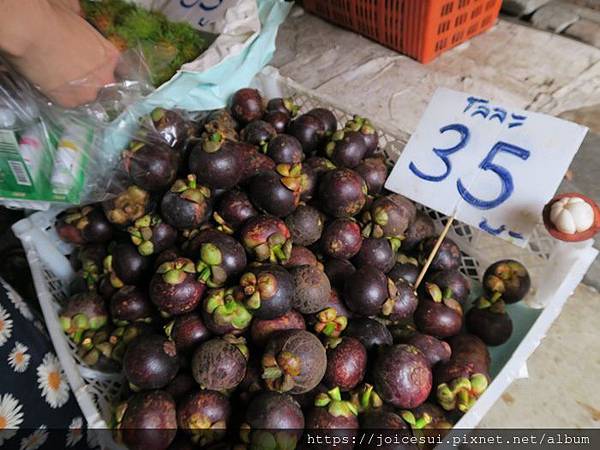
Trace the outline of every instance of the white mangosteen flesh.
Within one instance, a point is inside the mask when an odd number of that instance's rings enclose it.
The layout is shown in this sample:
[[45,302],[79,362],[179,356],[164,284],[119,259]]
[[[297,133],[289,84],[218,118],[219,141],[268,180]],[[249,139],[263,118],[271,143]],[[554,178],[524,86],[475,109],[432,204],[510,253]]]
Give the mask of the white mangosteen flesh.
[[587,203],[584,199],[577,197],[565,197],[552,204],[550,214],[550,220],[559,231],[568,234],[573,234],[585,231],[592,227],[594,220],[594,211],[591,205]]

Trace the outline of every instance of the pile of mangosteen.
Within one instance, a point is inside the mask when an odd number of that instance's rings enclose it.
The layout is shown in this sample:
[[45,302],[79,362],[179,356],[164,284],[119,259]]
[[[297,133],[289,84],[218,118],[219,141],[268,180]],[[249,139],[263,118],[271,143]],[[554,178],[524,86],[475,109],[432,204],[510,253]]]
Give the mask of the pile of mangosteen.
[[472,302],[470,281],[460,272],[461,250],[450,238],[444,240],[421,287],[415,289],[416,278],[438,239],[432,219],[407,198],[384,190],[388,167],[378,145],[378,134],[368,119],[358,116],[340,126],[333,112],[318,107],[301,115],[293,99],[276,98],[266,102],[256,89],[242,89],[233,96],[230,107],[193,120],[178,111],[157,109],[144,119],[141,129],[122,154],[120,188],[109,201],[63,212],[55,224],[60,237],[77,246],[71,258],[77,273],[60,317],[62,327],[76,345],[81,362],[97,370],[122,372],[126,381],[121,403],[115,406],[113,423],[117,440],[132,449],[232,448],[237,447],[291,449],[301,444],[304,430],[337,430],[354,437],[359,429],[388,429],[405,433],[443,432],[471,407],[491,381],[488,347],[508,341],[513,327],[504,305],[522,300],[530,287],[529,273],[520,263],[508,259],[493,264],[484,275],[484,295]]

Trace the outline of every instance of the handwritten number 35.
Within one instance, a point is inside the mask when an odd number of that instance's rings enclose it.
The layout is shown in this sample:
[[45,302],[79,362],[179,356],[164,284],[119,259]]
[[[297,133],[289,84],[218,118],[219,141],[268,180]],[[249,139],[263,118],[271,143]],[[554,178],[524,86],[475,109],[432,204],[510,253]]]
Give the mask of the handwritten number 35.
[[[512,194],[514,190],[514,185],[513,178],[509,171],[504,167],[493,162],[498,153],[506,153],[511,154],[523,160],[527,160],[530,156],[530,152],[524,149],[505,142],[497,142],[478,167],[485,171],[491,171],[499,177],[501,184],[501,192],[497,197],[491,200],[485,200],[478,198],[469,192],[460,179],[457,180],[457,189],[462,198],[473,207],[484,210],[488,210],[496,207],[505,202]],[[413,162],[409,163],[409,168],[416,176],[427,181],[436,182],[440,182],[447,178],[450,174],[452,169],[452,164],[449,158],[450,155],[466,147],[470,139],[470,132],[466,126],[459,124],[451,124],[440,129],[441,134],[452,131],[457,132],[460,137],[459,143],[450,148],[444,149],[434,148],[433,152],[441,159],[444,164],[446,169],[444,173],[440,175],[433,175],[427,174],[417,168]]]

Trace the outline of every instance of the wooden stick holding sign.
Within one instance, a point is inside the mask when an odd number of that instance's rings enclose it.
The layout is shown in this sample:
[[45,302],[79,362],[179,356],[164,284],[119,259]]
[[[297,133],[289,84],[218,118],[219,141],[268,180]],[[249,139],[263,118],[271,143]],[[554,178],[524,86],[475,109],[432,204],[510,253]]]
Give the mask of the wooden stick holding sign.
[[416,291],[423,280],[429,268],[439,249],[450,229],[455,219],[455,216],[451,216],[445,226],[434,246],[423,267],[415,283],[414,289]]

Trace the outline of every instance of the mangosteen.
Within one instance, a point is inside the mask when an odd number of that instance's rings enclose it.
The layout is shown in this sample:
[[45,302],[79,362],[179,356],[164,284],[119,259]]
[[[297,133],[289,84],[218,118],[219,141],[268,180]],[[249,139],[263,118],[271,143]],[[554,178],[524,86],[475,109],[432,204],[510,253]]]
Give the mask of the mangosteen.
[[390,238],[395,251],[399,248],[403,237],[410,223],[414,220],[416,213],[416,208],[413,202],[406,198],[398,194],[390,194],[376,198],[371,205],[368,211],[364,213],[362,218],[364,225],[363,232],[365,236],[380,237],[385,237]]
[[195,312],[178,316],[164,327],[167,336],[174,342],[179,353],[191,351],[201,343],[209,339],[211,335],[211,333],[204,323],[200,315]]
[[102,205],[106,216],[109,222],[118,226],[125,226],[130,224],[145,214],[149,208],[150,204],[150,194],[143,189],[135,185],[131,185],[111,199],[105,201]]
[[340,299],[336,289],[331,289],[329,301],[324,309],[312,315],[308,316],[308,322],[310,326],[316,334],[323,334],[324,336],[334,338],[339,337],[346,328],[351,314]]
[[178,315],[187,313],[193,311],[199,303],[206,289],[206,285],[196,279],[196,272],[194,262],[186,258],[179,258],[166,262],[160,265],[150,283],[149,292],[151,301],[155,304],[162,313],[168,315]]
[[94,292],[89,291],[74,295],[68,299],[60,314],[59,318],[63,331],[68,334],[72,341],[76,343],[81,342],[83,332],[90,330],[97,330],[105,326],[108,321],[108,317],[103,298]]
[[295,164],[300,163],[304,160],[305,156],[300,143],[295,137],[285,134],[281,134],[270,140],[266,153],[277,164]]
[[293,244],[301,246],[306,246],[311,245],[318,241],[321,237],[323,230],[324,223],[323,216],[316,208],[308,205],[301,205],[292,213],[286,217],[285,222],[291,233]]
[[347,278],[354,274],[356,269],[352,263],[346,259],[338,258],[329,258],[324,265],[324,270],[331,283],[332,287],[342,291]]
[[244,88],[237,91],[233,96],[231,100],[231,111],[234,118],[241,124],[247,124],[262,117],[265,107],[263,98],[258,90],[250,88]]
[[386,163],[382,157],[371,157],[363,159],[355,169],[358,174],[365,180],[369,195],[377,195],[381,193],[388,175],[388,169]]
[[332,111],[324,108],[315,108],[310,110],[307,114],[315,117],[321,121],[323,125],[326,134],[330,135],[336,132],[338,123],[336,118]]
[[213,218],[218,225],[218,229],[228,234],[233,234],[243,224],[249,219],[258,215],[257,211],[252,204],[245,192],[238,190],[231,190],[226,192],[219,198],[218,203],[213,214]]
[[163,336],[151,334],[149,335],[141,335],[132,342],[129,345],[123,359],[123,366],[124,374],[133,390],[143,390],[160,389],[164,387],[173,380],[179,369],[179,362],[175,344]]
[[291,122],[288,127],[288,134],[292,135],[300,142],[305,153],[308,154],[314,153],[322,144],[325,137],[326,131],[324,124],[321,119],[309,114],[303,114]]
[[452,290],[453,297],[462,304],[464,304],[470,295],[470,283],[468,279],[457,270],[453,269],[454,270],[443,270],[434,272],[426,277],[426,281],[430,283],[435,284],[444,292],[448,289]]
[[350,169],[334,169],[324,174],[321,179],[319,185],[319,198],[321,208],[327,213],[335,217],[352,217],[361,211],[366,202],[367,188],[363,179],[354,171]]
[[330,160],[324,157],[318,156],[312,156],[304,161],[303,167],[307,167],[313,170],[318,177],[330,171],[335,169],[336,167]]
[[393,345],[393,340],[392,335],[386,326],[377,320],[368,318],[356,318],[350,320],[346,329],[345,336],[349,336],[357,338],[365,347],[369,352],[379,347]]
[[153,326],[145,322],[136,322],[121,326],[119,326],[111,331],[108,342],[112,348],[110,355],[110,358],[120,363],[122,363],[125,353],[130,343],[132,342],[140,336],[154,334],[155,330]]
[[459,302],[452,297],[452,291],[448,288],[443,293],[437,285],[429,283],[425,283],[425,289],[427,292],[427,296],[423,295],[420,299],[418,306],[414,314],[414,321],[420,332],[440,338],[446,338],[458,334],[462,328],[463,322],[463,312]]
[[155,272],[161,264],[174,260],[183,256],[183,252],[179,248],[175,247],[170,248],[165,250],[158,254],[154,260],[153,268],[154,268]]
[[238,152],[238,145],[235,143],[226,139],[221,132],[213,132],[215,133],[203,135],[202,140],[194,146],[191,150],[189,158],[189,168],[190,172],[196,175],[199,182],[213,189],[229,189],[235,186],[242,178],[244,169],[242,160]]
[[355,406],[349,401],[342,399],[342,395],[339,388],[336,387],[325,393],[322,393],[316,396],[313,408],[311,408],[306,417],[306,427],[311,433],[315,433],[317,438],[321,436],[318,430],[328,430],[326,434],[329,438],[335,440],[330,442],[340,441],[341,445],[335,443],[320,445],[320,448],[331,449],[339,448],[344,449],[353,449],[359,424],[357,416],[358,412]]
[[344,289],[344,300],[349,309],[354,313],[360,316],[371,316],[378,315],[381,311],[384,304],[390,297],[390,287],[393,283],[386,276],[383,272],[374,267],[369,266],[365,266],[357,269],[353,276],[349,277],[346,281]]
[[396,407],[403,408],[414,408],[423,403],[429,395],[432,387],[432,374],[428,361],[420,350],[413,346],[404,344],[401,344],[383,348],[378,354],[373,367],[371,375],[373,379],[375,388],[382,398]]
[[169,191],[163,196],[161,203],[161,215],[165,222],[176,228],[181,230],[186,229],[195,228],[207,221],[210,216],[212,207],[211,196],[211,190],[204,186],[198,185],[194,175],[188,175],[186,180],[181,179],[176,181],[171,187]]
[[131,236],[132,243],[137,246],[139,253],[144,256],[148,256],[154,254],[159,253],[174,245],[178,237],[177,230],[169,224],[163,222],[160,216],[156,214],[148,214],[134,221],[133,226],[129,227],[128,231]]
[[75,270],[78,270],[77,277],[71,283],[69,287],[71,294],[87,291],[95,291],[101,279],[103,270],[103,261],[106,256],[106,247],[102,244],[90,244],[83,247],[79,247],[71,256],[71,264]]
[[91,206],[86,206],[79,209],[70,209],[60,214],[57,218],[57,222],[55,228],[60,238],[65,241],[73,244],[80,245],[87,243],[104,243],[110,241],[113,235],[113,230],[111,225],[102,211],[95,207]]
[[372,266],[386,273],[392,269],[395,263],[395,253],[389,240],[385,238],[367,238],[363,240],[362,245],[359,251],[353,259],[354,265],[358,268],[365,266]]
[[263,120],[271,125],[275,130],[279,134],[283,134],[286,130],[290,120],[290,116],[289,115],[279,111],[268,111],[263,115]]
[[429,362],[431,367],[435,366],[438,362],[447,362],[451,356],[451,350],[449,345],[444,341],[442,341],[432,336],[424,334],[418,332],[414,332],[407,338],[403,340],[403,343],[414,346],[420,350]]
[[166,145],[158,142],[150,142],[146,143],[134,140],[122,154],[123,162],[126,171],[134,183],[144,189],[150,191],[160,191],[169,187],[175,180],[179,163],[179,155]]
[[260,319],[273,319],[286,313],[292,308],[292,301],[294,294],[294,279],[290,273],[284,268],[277,265],[271,264],[257,267],[251,271],[244,274],[240,279],[239,284],[245,296],[245,305],[252,313],[256,317]]
[[312,200],[315,196],[317,192],[318,182],[318,175],[315,170],[307,166],[303,166],[301,195],[300,198],[302,202],[308,202]]
[[409,225],[404,234],[404,238],[402,241],[402,251],[409,252],[417,248],[418,244],[425,239],[435,236],[435,224],[429,215],[422,211],[418,210],[414,219]]
[[396,258],[396,263],[392,269],[387,273],[388,277],[392,279],[395,282],[402,279],[414,286],[420,273],[419,263],[416,258],[408,257],[403,254],[398,254]]
[[252,316],[244,305],[244,301],[245,297],[242,288],[237,287],[227,288],[213,289],[209,291],[202,305],[202,315],[205,323],[209,330],[214,333],[219,335],[226,334],[238,335],[244,332],[249,326],[252,319]]
[[149,259],[138,252],[137,247],[132,244],[123,242],[115,245],[112,248],[111,254],[106,257],[103,262],[105,273],[109,275],[112,286],[118,288],[128,285],[135,285],[141,282],[146,275],[149,264]]
[[113,322],[119,326],[138,321],[151,322],[153,314],[153,309],[146,293],[141,289],[135,286],[124,286],[117,291],[111,298],[110,303],[110,312]]
[[348,391],[354,389],[363,379],[365,374],[367,363],[367,351],[361,342],[358,339],[348,336],[337,338],[332,338],[327,341],[327,367],[323,382],[332,388],[337,387],[343,391]]
[[290,273],[293,277],[294,287],[292,306],[297,310],[303,314],[310,314],[318,312],[322,310],[327,306],[331,293],[331,286],[329,280],[323,271],[316,267],[306,265],[290,269]]
[[130,450],[166,450],[175,438],[177,431],[176,405],[172,396],[162,390],[137,393],[124,404],[117,408],[116,415],[118,424],[117,428],[120,439]]
[[[455,270],[460,267],[461,257],[461,251],[457,244],[449,238],[446,237],[441,244],[430,266],[430,270],[436,271],[445,270]],[[419,244],[419,261],[423,264],[428,258],[436,244],[439,237],[428,237]]]
[[245,184],[251,180],[255,176],[265,171],[273,171],[277,168],[275,162],[256,147],[246,143],[241,142],[235,144],[235,149],[242,166],[242,172],[240,181],[240,184]]
[[427,402],[409,411],[402,411],[402,417],[410,426],[414,433],[423,436],[429,442],[440,442],[453,427],[454,425],[453,421],[448,418],[444,410],[434,403]]
[[260,319],[256,318],[251,322],[250,334],[252,338],[252,342],[259,347],[263,347],[274,334],[280,331],[289,330],[302,330],[306,329],[305,321],[304,320],[303,315],[292,309],[286,313],[273,319]]
[[164,390],[174,397],[176,402],[178,402],[199,387],[189,372],[180,371],[174,379],[166,386]]
[[[409,427],[400,415],[390,409],[378,408],[369,411],[360,416],[360,425],[362,430],[377,430],[377,439],[382,438],[382,444],[377,447],[384,450],[418,450],[417,445],[409,444],[410,440],[414,439]],[[365,450],[370,448],[369,444],[365,445],[359,445],[355,448],[359,450]]]
[[269,100],[266,107],[266,112],[277,112],[285,114],[289,117],[295,117],[298,113],[300,108],[294,101],[294,99],[290,97],[286,98],[274,98]]
[[412,318],[419,302],[417,296],[411,284],[402,279],[401,279],[394,283],[389,277],[388,279],[388,287],[389,297],[383,305],[381,312],[383,317],[394,322],[401,321]]
[[314,253],[307,248],[301,246],[293,245],[290,257],[286,262],[282,264],[285,268],[289,269],[300,266],[307,265],[314,266],[322,270],[322,264],[318,260]]
[[268,389],[279,392],[288,392],[292,394],[299,394],[310,391],[320,383],[325,373],[327,362],[325,349],[317,337],[308,331],[302,330],[285,330],[273,335],[267,344],[261,361],[262,369],[262,376]]
[[96,330],[89,329],[81,334],[81,340],[77,346],[77,354],[83,363],[95,370],[112,373],[120,371],[120,365],[117,358],[113,358],[113,351],[118,341],[111,339],[110,329],[107,326]]
[[192,441],[196,444],[202,446],[208,445],[221,440],[225,437],[227,425],[231,415],[231,407],[229,399],[222,393],[210,390],[203,390],[192,393],[182,400],[177,406],[177,420],[178,428],[187,434],[192,435]]
[[301,164],[279,164],[275,171],[265,171],[258,174],[250,181],[248,192],[250,200],[261,210],[269,214],[279,217],[284,217],[290,214],[297,208],[300,198],[302,183],[302,168]]
[[360,251],[363,241],[360,227],[357,222],[350,218],[340,218],[332,221],[326,226],[322,234],[321,241],[321,248],[324,254],[330,257],[335,258],[347,259],[351,258]]
[[245,223],[240,232],[240,236],[245,249],[254,257],[259,261],[270,261],[273,263],[284,262],[290,257],[292,245],[291,235],[290,231],[284,222],[280,219],[272,216],[264,215],[259,215],[252,218]]
[[489,295],[493,295],[496,291],[500,293],[504,302],[510,304],[515,303],[523,299],[529,291],[531,286],[531,280],[528,272],[524,265],[517,261],[508,259],[499,261],[491,265],[486,271],[483,278],[483,285]]
[[448,339],[452,354],[449,361],[437,364],[434,370],[434,378],[438,403],[447,411],[457,410],[464,413],[469,410],[478,398],[483,394],[490,382],[489,372],[490,362],[490,355],[486,345],[479,337],[469,334],[461,334]]
[[493,296],[488,299],[484,297],[480,297],[466,315],[466,326],[468,331],[482,339],[488,346],[497,346],[506,342],[512,334],[513,328],[512,320],[506,311],[504,302],[500,293],[496,292]]
[[194,353],[191,364],[192,370],[192,375],[201,388],[218,391],[223,391],[235,388],[240,384],[244,377],[246,369],[248,349],[243,338],[235,338],[227,335],[220,338],[214,338],[201,344]]
[[241,244],[234,238],[222,232],[212,229],[207,229],[199,232],[188,244],[185,252],[192,258],[199,258],[197,264],[196,269],[198,273],[199,280],[207,284],[211,288],[223,286],[230,279],[240,274],[245,268],[247,264],[247,260],[245,251]]
[[249,144],[257,146],[263,153],[267,153],[267,149],[271,140],[277,136],[277,132],[271,124],[262,120],[256,120],[251,122],[241,131],[240,136],[243,141]]
[[366,152],[365,156],[372,156],[377,150],[379,142],[379,137],[377,132],[369,120],[365,118],[355,115],[352,120],[347,122],[344,129],[358,132],[361,134],[364,140],[366,148]]
[[273,442],[274,448],[283,449],[294,449],[300,439],[304,429],[305,423],[303,414],[299,404],[290,395],[269,391],[260,391],[253,399],[245,413],[245,423],[242,427],[242,439],[253,448],[264,448],[264,442]]
[[360,164],[364,157],[366,152],[366,146],[363,138],[361,134],[357,132],[344,130],[340,130],[333,133],[331,140],[325,147],[325,152],[328,158],[338,167],[343,167],[354,168]]
[[154,109],[150,114],[150,118],[156,131],[165,142],[172,148],[181,148],[184,144],[188,136],[189,125],[180,112],[159,107]]

